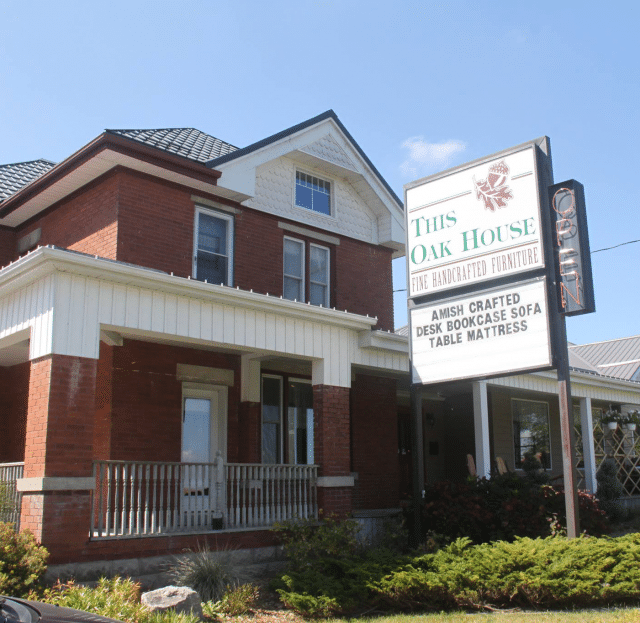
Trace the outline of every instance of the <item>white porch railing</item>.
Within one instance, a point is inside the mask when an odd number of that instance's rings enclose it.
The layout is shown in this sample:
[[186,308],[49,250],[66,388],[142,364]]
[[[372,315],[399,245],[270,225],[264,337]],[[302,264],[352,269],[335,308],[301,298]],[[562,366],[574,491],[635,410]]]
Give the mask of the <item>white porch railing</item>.
[[91,534],[93,539],[149,536],[182,533],[199,533],[221,530],[269,528],[276,522],[297,518],[317,518],[317,465],[226,464],[219,458],[213,463],[194,463],[94,461],[94,474],[96,485],[92,499],[92,519]]
[[16,480],[23,477],[24,462],[17,462],[13,463],[0,463],[0,521],[14,524],[17,531],[19,529],[21,505],[21,493],[16,490]]

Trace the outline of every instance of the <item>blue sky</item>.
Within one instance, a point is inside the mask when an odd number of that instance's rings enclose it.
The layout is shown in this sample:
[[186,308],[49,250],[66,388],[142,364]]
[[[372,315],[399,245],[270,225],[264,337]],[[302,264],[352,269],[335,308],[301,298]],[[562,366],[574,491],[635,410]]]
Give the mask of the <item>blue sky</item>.
[[[403,2],[308,0],[260,2],[197,0],[142,2],[77,3],[4,0],[0,25],[0,164],[36,159],[62,160],[108,128],[194,127],[241,147],[332,108],[400,197],[406,182],[543,135],[550,136],[556,182],[575,177],[585,185],[592,251],[640,239],[639,142],[638,104],[640,97],[637,33],[640,28],[638,5],[618,2]],[[640,243],[592,254],[597,313],[567,320],[569,340],[582,343],[640,334]],[[407,321],[405,292],[395,295],[397,326]],[[395,265],[395,289],[405,288],[402,259]]]

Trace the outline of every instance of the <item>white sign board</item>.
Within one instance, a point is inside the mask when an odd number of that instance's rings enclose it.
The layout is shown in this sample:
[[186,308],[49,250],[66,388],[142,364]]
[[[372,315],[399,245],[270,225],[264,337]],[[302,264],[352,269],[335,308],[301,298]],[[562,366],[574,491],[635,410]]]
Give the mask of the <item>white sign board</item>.
[[484,291],[410,309],[413,353],[413,383],[427,384],[466,378],[494,376],[537,368],[551,367],[550,332],[545,279],[523,281],[511,286]]
[[407,218],[407,254],[409,283],[408,298],[419,297],[544,267],[544,259],[535,148],[530,143],[526,148],[477,165],[454,170],[448,174],[432,176],[405,190]]

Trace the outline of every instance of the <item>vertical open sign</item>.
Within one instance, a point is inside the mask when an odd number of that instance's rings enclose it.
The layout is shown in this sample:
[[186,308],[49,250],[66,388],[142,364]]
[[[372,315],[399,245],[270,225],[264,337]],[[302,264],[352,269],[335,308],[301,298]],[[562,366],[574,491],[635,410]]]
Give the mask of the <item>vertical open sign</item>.
[[595,312],[595,304],[584,191],[583,185],[575,180],[569,180],[549,187],[549,199],[551,208],[556,276],[559,290],[559,311],[566,316],[571,316]]

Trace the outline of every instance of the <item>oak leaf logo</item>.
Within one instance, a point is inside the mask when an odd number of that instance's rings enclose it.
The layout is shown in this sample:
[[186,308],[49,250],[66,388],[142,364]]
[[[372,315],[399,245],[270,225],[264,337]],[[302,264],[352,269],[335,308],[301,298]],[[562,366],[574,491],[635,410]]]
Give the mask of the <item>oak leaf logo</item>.
[[473,180],[476,190],[476,199],[484,201],[485,209],[494,211],[498,208],[504,208],[513,197],[513,193],[506,183],[510,170],[507,164],[503,160],[489,167],[489,173],[486,179],[477,181],[474,175]]

